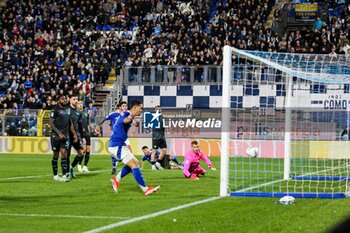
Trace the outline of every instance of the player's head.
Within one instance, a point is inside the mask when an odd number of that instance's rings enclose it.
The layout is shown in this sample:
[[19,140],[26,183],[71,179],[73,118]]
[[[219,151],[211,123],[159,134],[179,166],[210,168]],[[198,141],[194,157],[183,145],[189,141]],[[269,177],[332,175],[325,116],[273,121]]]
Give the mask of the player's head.
[[128,102],[123,101],[121,103],[120,101],[118,108],[119,108],[121,112],[123,112],[127,111],[128,106],[127,103]]
[[63,94],[59,94],[61,95],[58,95],[56,99],[58,104],[58,106],[59,104],[61,108],[62,107],[66,105],[67,103],[66,96]]
[[147,146],[143,146],[142,149],[144,155],[149,154],[149,152],[150,152],[148,147]]
[[77,109],[80,109],[78,110],[83,111],[83,101],[79,100],[77,103]]
[[77,94],[74,93],[70,95],[70,101],[69,99],[70,103],[70,106],[74,108],[77,108],[78,101],[78,97]]
[[137,100],[133,100],[131,103],[130,108],[130,112],[135,116],[139,116],[143,111],[143,103],[142,105],[141,101]]
[[161,112],[161,106],[160,105],[156,105],[155,108],[156,113],[157,111],[160,112]]
[[191,147],[193,152],[197,153],[199,149],[199,145],[198,141],[194,140],[196,141],[192,141],[191,143]]

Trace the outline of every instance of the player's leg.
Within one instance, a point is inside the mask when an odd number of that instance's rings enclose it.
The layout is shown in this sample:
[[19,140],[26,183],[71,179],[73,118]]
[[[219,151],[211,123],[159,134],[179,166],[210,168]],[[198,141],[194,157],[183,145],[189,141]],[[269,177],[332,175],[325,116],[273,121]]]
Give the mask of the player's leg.
[[88,165],[87,167],[90,157],[90,146],[86,146],[86,151],[84,157],[84,161],[83,172],[89,172],[88,167]]
[[90,158],[91,144],[91,139],[90,135],[89,135],[85,137],[86,141],[86,148],[84,158],[84,163],[83,172],[89,172],[88,167],[88,163]]
[[56,137],[52,136],[51,139],[51,144],[53,153],[53,157],[51,162],[53,173],[53,179],[57,181],[60,181],[60,177],[58,175],[58,163],[59,155],[60,143],[58,137],[56,140]]
[[[131,172],[131,168],[129,166],[125,165],[116,176],[111,179],[113,190],[116,192],[118,192],[119,184],[120,186],[121,179]],[[122,147],[120,146],[118,147],[109,147],[108,150],[111,154],[113,159],[112,161],[122,160],[121,159],[121,153]],[[113,175],[113,170],[112,173]],[[115,175],[115,172],[114,173]]]
[[158,170],[161,166],[160,167],[159,162],[157,164],[158,157],[156,160],[155,155],[159,147],[159,141],[157,140],[152,140],[152,150],[150,163],[152,164],[152,170]]
[[111,158],[112,166],[112,170],[111,174],[113,175],[116,174],[116,168],[118,163],[117,162],[116,158],[112,155]]
[[[160,161],[163,161],[167,153],[167,145],[165,139],[163,140],[158,141],[158,145],[161,150],[160,154],[158,158],[158,163],[160,163]],[[156,164],[157,168],[159,169],[163,169],[162,165],[161,167],[160,164]]]
[[[86,149],[86,140],[83,136],[82,140],[83,146],[83,151],[84,157],[85,159]],[[78,166],[77,164],[77,168],[79,172],[83,172],[82,161],[83,160],[79,161]]]
[[62,180],[60,181],[67,182],[69,181],[69,175],[68,171],[69,171],[68,167],[67,158],[67,149],[63,147],[60,148],[61,160],[62,176]]
[[203,175],[204,176],[206,172],[206,170],[199,165],[194,169],[193,173],[197,175]]
[[75,178],[74,168],[77,164],[83,160],[84,156],[83,146],[82,141],[80,137],[78,137],[78,141],[72,145],[77,152],[78,153],[74,159],[69,170],[72,178]]
[[128,149],[127,147],[122,147],[122,161],[129,167],[130,167],[133,174],[135,180],[138,184],[144,193],[144,195],[149,195],[159,190],[160,186],[155,187],[147,186],[141,171],[139,167],[139,165],[138,161],[132,154]]
[[181,166],[181,163],[178,161],[176,156],[174,155],[172,156],[171,157],[171,161],[175,162],[177,165]]

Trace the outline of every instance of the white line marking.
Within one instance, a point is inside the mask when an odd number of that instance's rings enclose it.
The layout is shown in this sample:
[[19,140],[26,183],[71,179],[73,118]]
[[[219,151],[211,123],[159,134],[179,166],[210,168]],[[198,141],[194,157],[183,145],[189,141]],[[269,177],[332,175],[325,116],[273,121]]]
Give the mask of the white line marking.
[[[48,175],[44,175],[30,176],[28,176],[14,177],[0,178],[0,181],[12,180],[23,179],[40,178],[43,177],[52,176],[52,174]],[[82,174],[97,173],[108,171],[111,171],[109,170],[98,170],[94,171],[90,171],[89,173],[75,173],[78,174]]]
[[168,209],[156,212],[151,214],[145,215],[138,217],[114,223],[98,228],[94,229],[84,232],[85,233],[96,233],[100,232],[114,228],[132,223],[156,217],[165,214],[190,207],[193,206],[208,202],[217,200],[221,198],[223,198],[219,196],[215,197],[214,197],[186,204],[175,207]]
[[130,217],[109,216],[85,216],[67,215],[58,215],[40,214],[26,214],[8,213],[0,213],[0,216],[11,216],[30,217],[45,217],[64,218],[72,218],[91,219],[129,219]]

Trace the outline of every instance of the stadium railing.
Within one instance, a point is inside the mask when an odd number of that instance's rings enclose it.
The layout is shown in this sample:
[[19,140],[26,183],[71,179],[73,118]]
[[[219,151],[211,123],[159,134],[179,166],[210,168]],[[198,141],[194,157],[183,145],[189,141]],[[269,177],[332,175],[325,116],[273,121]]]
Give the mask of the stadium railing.
[[128,85],[152,85],[156,83],[162,83],[166,85],[179,85],[183,84],[185,85],[192,84],[199,85],[220,84],[222,80],[222,66],[164,66],[158,65],[156,66],[126,66],[122,69],[121,76],[123,84]]

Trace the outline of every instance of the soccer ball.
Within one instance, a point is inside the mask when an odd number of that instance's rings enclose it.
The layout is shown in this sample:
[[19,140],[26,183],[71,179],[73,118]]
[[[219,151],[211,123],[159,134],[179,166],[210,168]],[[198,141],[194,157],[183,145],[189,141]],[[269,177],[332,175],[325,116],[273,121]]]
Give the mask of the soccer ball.
[[249,147],[248,149],[247,147],[246,153],[249,157],[254,158],[258,157],[259,155],[259,149],[256,147]]

